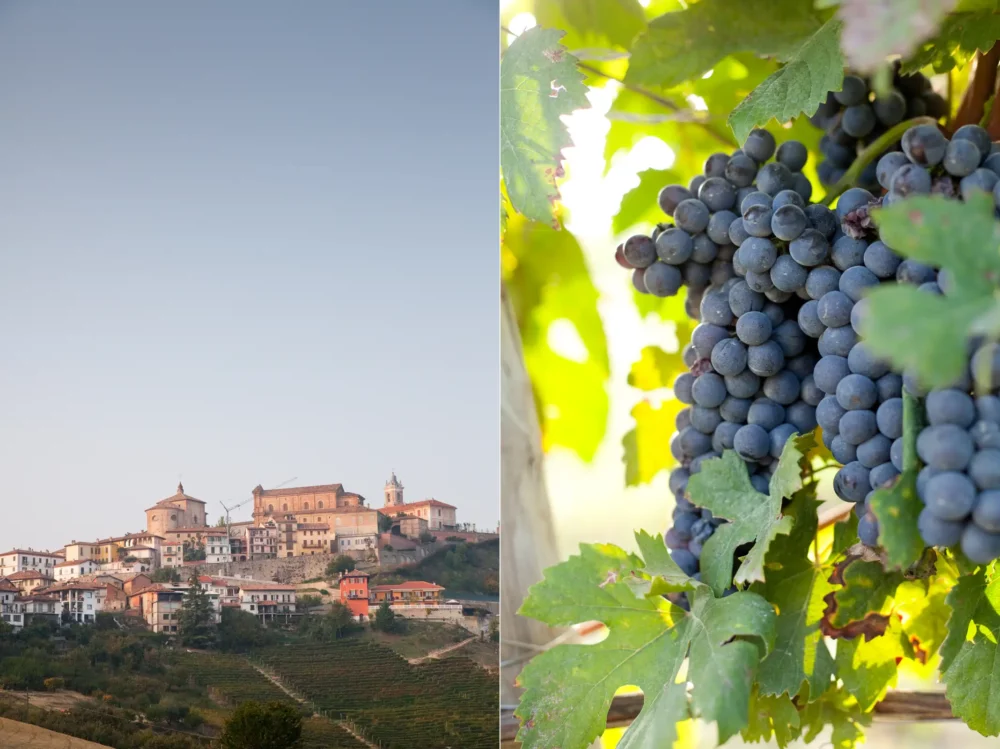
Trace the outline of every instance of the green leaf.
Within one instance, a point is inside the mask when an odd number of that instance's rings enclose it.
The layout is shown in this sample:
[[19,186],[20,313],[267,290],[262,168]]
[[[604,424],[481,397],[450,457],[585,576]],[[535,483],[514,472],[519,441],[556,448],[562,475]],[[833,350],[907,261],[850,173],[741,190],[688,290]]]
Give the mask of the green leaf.
[[906,58],[924,41],[934,36],[942,20],[955,6],[957,0],[842,0],[838,9],[838,16],[844,23],[842,46],[849,67],[857,71],[867,73],[873,72],[889,55],[899,55]]
[[[501,250],[503,283],[510,296],[521,337],[525,363],[535,391],[545,451],[558,445],[573,450],[581,459],[591,461],[606,431],[609,404],[606,385],[609,374],[609,362],[604,328],[597,307],[598,293],[591,279],[580,245],[570,232],[527,220],[522,215],[514,214],[509,216]],[[567,358],[551,348],[549,334],[554,323],[570,323],[582,342],[586,358]]]
[[613,45],[627,49],[636,35],[646,28],[646,14],[638,0],[556,0],[548,3],[539,3],[537,19],[540,25],[561,28],[568,28],[578,34],[582,43],[591,44],[606,41]]
[[901,68],[902,73],[914,73],[930,65],[936,73],[943,73],[965,64],[978,52],[986,52],[1000,36],[1000,17],[994,13],[995,7],[983,12],[958,13],[949,15],[942,24],[936,37],[921,47]]
[[[687,613],[660,596],[638,597],[622,578],[642,567],[642,560],[614,546],[581,545],[581,554],[546,571],[543,580],[531,588],[520,613],[558,627],[596,619],[608,626],[608,637],[595,645],[558,645],[535,657],[523,670],[518,681],[525,689],[515,715],[522,721],[517,740],[527,749],[585,749],[604,731],[607,712],[617,688],[629,685],[641,688],[645,696],[643,707],[619,747],[670,747],[677,736],[675,724],[689,714],[718,724],[720,741],[724,741],[746,726],[751,689],[757,666],[774,641],[774,612],[768,603],[753,593],[737,593],[719,600],[701,583],[690,593],[691,611]],[[687,679],[693,684],[689,698],[685,685],[676,683],[684,660],[688,657]],[[657,567],[667,563],[663,557],[657,557]]]
[[664,186],[681,182],[681,175],[671,170],[662,170],[648,169],[638,173],[639,184],[624,195],[618,211],[612,221],[612,231],[616,234],[623,232],[635,225],[642,224],[654,225],[665,218],[659,206],[657,198],[660,191]]
[[[691,477],[688,484],[688,493],[694,505],[708,509],[716,516],[731,521],[718,527],[704,546],[700,560],[703,579],[719,596],[732,585],[764,580],[764,560],[770,544],[777,535],[790,533],[793,519],[781,516],[782,499],[789,498],[802,487],[800,462],[815,443],[812,434],[794,437],[787,442],[779,461],[779,467],[771,477],[769,497],[757,492],[751,485],[745,462],[732,450],[725,451],[722,457],[705,461],[700,472]],[[733,575],[733,556],[738,547],[749,542],[755,542]]]
[[870,508],[879,522],[879,543],[886,552],[889,564],[899,569],[907,568],[919,559],[925,547],[917,527],[917,519],[924,506],[916,492],[915,471],[906,471],[891,488],[878,489],[870,500]]
[[868,310],[862,322],[862,336],[872,352],[891,362],[896,370],[913,372],[925,387],[934,388],[947,386],[961,376],[967,362],[966,334],[975,321],[991,307],[990,297],[946,296],[932,295],[907,285],[882,285],[868,294]]
[[842,86],[844,65],[839,43],[840,21],[830,20],[817,31],[792,55],[787,64],[758,86],[731,114],[728,121],[738,142],[742,143],[753,128],[765,124],[774,117],[781,124],[800,114],[813,115],[830,91],[838,91]]
[[638,548],[644,561],[643,574],[638,577],[634,575],[630,583],[633,590],[641,595],[663,595],[663,593],[695,590],[700,584],[681,570],[670,556],[662,535],[653,536],[645,531],[638,531],[635,535]]
[[903,658],[905,637],[898,619],[891,617],[885,634],[869,641],[860,636],[852,640],[842,639],[837,642],[836,654],[837,672],[847,691],[856,698],[861,708],[867,712],[882,698],[889,687],[895,684],[897,675],[897,659]]
[[782,749],[787,746],[801,734],[800,716],[795,704],[787,695],[779,696],[763,695],[755,690],[752,695],[749,711],[749,724],[741,733],[743,740],[752,743],[774,740]]
[[803,742],[810,743],[828,726],[833,726],[830,741],[834,749],[852,749],[863,740],[863,727],[871,723],[871,715],[860,708],[852,696],[843,688],[835,687],[829,690],[818,700],[804,706],[800,714],[803,730]]
[[967,363],[967,340],[972,330],[991,309],[993,288],[1000,277],[1000,229],[995,222],[992,196],[985,194],[973,194],[964,202],[947,200],[940,196],[911,198],[873,213],[884,243],[901,254],[926,264],[946,268],[952,276],[955,292],[944,296],[931,296],[908,286],[882,286],[869,295],[869,312],[863,321],[862,334],[874,352],[888,359],[899,369],[913,372],[924,386],[929,388],[947,386],[961,375]]
[[676,463],[669,449],[665,449],[676,430],[676,415],[685,405],[673,397],[654,407],[648,400],[641,401],[632,409],[631,414],[635,421],[635,427],[623,435],[623,461],[625,465],[626,485],[633,486],[648,483],[661,471],[672,468]]
[[982,295],[991,293],[1000,277],[1000,229],[995,219],[993,197],[985,192],[976,192],[963,201],[950,200],[940,196],[916,196],[873,212],[873,217],[878,226],[881,240],[895,251],[925,264],[946,268],[951,272],[957,294]]
[[973,575],[960,578],[947,600],[953,611],[948,627],[948,635],[942,648],[942,679],[946,685],[946,695],[955,715],[965,721],[969,727],[984,735],[991,736],[1000,734],[1000,684],[997,680],[996,665],[1000,656],[998,641],[1000,634],[1000,577],[988,580],[985,569],[981,570]]
[[873,633],[879,635],[885,631],[886,622],[892,605],[892,597],[905,578],[900,571],[887,571],[880,562],[857,559],[848,562],[841,572],[842,585],[833,595],[827,619],[834,628],[842,629],[855,624],[854,629],[870,637]]
[[947,624],[951,611],[946,599],[950,586],[938,576],[929,582],[923,581],[907,581],[901,584],[895,593],[895,610],[903,618],[903,628],[914,650],[915,656],[921,663],[927,663],[936,655],[947,633]]
[[777,608],[775,649],[762,661],[758,674],[758,688],[762,695],[794,697],[808,687],[808,699],[815,699],[825,692],[834,674],[834,661],[820,631],[825,596],[835,588],[829,581],[829,569],[808,556],[818,525],[814,486],[796,494],[786,513],[794,520],[789,538],[771,547],[765,558],[766,580],[751,587],[751,591],[759,594]]
[[587,89],[576,66],[576,60],[558,43],[564,32],[536,27],[523,33],[510,45],[501,62],[500,79],[501,138],[500,151],[501,167],[511,202],[515,209],[533,220],[551,222],[555,220],[553,206],[559,195],[555,180],[561,173],[562,150],[572,144],[567,129],[560,117],[589,105],[586,96]]
[[820,27],[820,22],[808,3],[797,0],[703,0],[682,11],[664,14],[651,22],[648,29],[636,39],[632,47],[626,82],[669,88],[702,74],[728,55],[739,52],[750,52],[761,55],[785,57]]
[[832,559],[838,557],[844,553],[858,541],[857,526],[858,528],[858,516],[852,511],[845,519],[836,523],[834,527],[834,538],[830,556]]

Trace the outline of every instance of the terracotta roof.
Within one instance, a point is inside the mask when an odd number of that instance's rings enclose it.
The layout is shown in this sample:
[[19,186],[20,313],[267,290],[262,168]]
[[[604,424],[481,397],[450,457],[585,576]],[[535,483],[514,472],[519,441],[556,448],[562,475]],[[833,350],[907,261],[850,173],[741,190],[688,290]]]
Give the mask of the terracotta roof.
[[368,573],[363,572],[358,570],[348,572],[344,573],[343,578],[357,577],[369,577]]
[[342,484],[338,484],[320,485],[301,487],[290,487],[277,489],[265,490],[259,486],[255,489],[253,493],[268,497],[281,496],[293,496],[303,494],[326,493],[333,493],[339,495],[345,494]]
[[377,585],[370,588],[372,592],[380,591],[384,592],[402,590],[444,590],[444,588],[435,584],[422,581],[408,581],[404,583],[396,585]]
[[41,602],[45,603],[50,602],[58,602],[58,597],[40,593],[38,594],[32,594],[14,597],[16,601],[25,602]]
[[197,526],[195,527],[183,527],[171,529],[167,529],[165,532],[169,534],[172,533],[192,533],[190,532],[206,533],[212,529],[212,527],[206,526]]
[[156,551],[155,547],[151,547],[143,545],[136,545],[138,546],[126,547],[126,551],[147,550],[152,551]]
[[105,584],[78,582],[71,582],[54,585],[48,588],[47,591],[56,592],[67,590],[100,590],[104,589],[108,586]]
[[203,504],[207,504],[202,500],[198,499],[184,493],[183,484],[179,482],[177,491],[173,496],[165,498],[155,503],[153,507],[147,508],[147,511],[159,508],[170,507],[172,502],[177,501],[184,500],[197,502]]
[[0,554],[0,557],[7,556],[13,554],[45,556],[55,557],[60,556],[55,552],[34,550],[16,549],[16,548]]
[[5,578],[0,578],[0,591],[5,592],[19,592],[19,588]]
[[6,576],[8,580],[20,580],[43,579],[47,579],[52,580],[51,576],[39,572],[34,570],[21,570],[23,571],[16,572]]
[[425,500],[399,505],[386,506],[378,509],[381,513],[394,515],[399,512],[406,512],[406,510],[413,508],[427,506],[444,508],[449,509],[458,509],[454,506],[434,499]]
[[349,507],[327,508],[315,508],[307,510],[292,510],[286,511],[277,509],[270,513],[265,513],[276,523],[289,522],[282,519],[285,515],[297,516],[306,515],[318,515],[323,514],[330,515],[347,514],[363,512],[375,512],[376,508],[365,506],[347,506]]
[[72,541],[65,545],[64,549],[70,546],[97,546],[101,545],[97,542],[88,542]]
[[280,590],[295,591],[297,586],[275,583],[250,583],[248,584],[242,584],[239,586],[241,590],[249,591],[266,590]]

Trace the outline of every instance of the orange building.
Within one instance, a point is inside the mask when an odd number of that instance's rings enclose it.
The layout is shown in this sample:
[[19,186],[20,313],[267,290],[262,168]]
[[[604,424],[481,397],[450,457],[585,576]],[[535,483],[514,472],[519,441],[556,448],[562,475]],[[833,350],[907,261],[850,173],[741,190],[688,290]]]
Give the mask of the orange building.
[[433,583],[422,581],[409,581],[396,585],[377,585],[370,588],[370,602],[377,604],[387,600],[391,604],[403,604],[440,603],[444,588]]
[[369,617],[369,597],[368,574],[358,571],[352,571],[342,575],[339,585],[340,597],[340,602],[346,606],[355,617]]

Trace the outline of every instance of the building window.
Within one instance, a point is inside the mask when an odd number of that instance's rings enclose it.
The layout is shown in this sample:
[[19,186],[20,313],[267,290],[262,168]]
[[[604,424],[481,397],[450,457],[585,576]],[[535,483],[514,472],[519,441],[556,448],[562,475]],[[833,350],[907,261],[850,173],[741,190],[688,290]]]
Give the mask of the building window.
[[270,504],[268,506],[268,512],[273,512],[273,506],[274,505]]
[[283,511],[286,511],[287,513],[288,507],[287,503],[284,503],[283,506]]
[[317,506],[319,510],[324,508],[324,504],[323,501],[319,501]]

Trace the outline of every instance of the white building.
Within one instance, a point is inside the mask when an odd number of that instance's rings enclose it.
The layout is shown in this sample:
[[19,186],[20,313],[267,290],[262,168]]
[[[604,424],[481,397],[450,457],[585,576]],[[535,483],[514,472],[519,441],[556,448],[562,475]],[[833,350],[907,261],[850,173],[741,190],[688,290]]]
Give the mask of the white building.
[[183,556],[184,552],[184,543],[181,541],[168,541],[161,546],[160,551],[160,566],[170,568],[182,566],[184,562]]
[[64,582],[95,573],[101,567],[98,563],[92,559],[86,558],[81,558],[73,561],[60,562],[54,566],[55,580],[58,582]]
[[80,623],[94,623],[98,612],[103,610],[108,586],[95,583],[68,583],[55,586],[48,591],[52,595],[58,596],[61,608],[60,613],[68,613],[70,621]]
[[280,618],[287,620],[296,613],[296,586],[276,583],[244,582],[240,586],[240,606],[241,610],[251,613],[258,617],[262,622]]
[[232,555],[229,535],[224,527],[207,533],[204,535],[204,546],[206,557],[205,562],[209,564],[216,563],[232,562]]
[[66,561],[78,561],[88,559],[99,560],[101,555],[101,546],[95,542],[78,542],[74,540],[64,547],[64,555]]
[[19,604],[14,601],[20,593],[19,589],[4,578],[0,578],[0,618],[7,624],[17,630],[21,629],[24,624],[24,615]]
[[0,555],[0,577],[23,571],[36,571],[52,576],[55,565],[63,560],[62,556],[55,553],[31,550],[14,549]]
[[[175,634],[179,632],[179,621],[185,595],[190,587],[186,582],[176,584],[155,584],[129,595],[130,609],[136,611],[154,633]],[[213,607],[215,624],[221,620],[221,606],[219,594],[211,589],[206,589],[206,594]]]

